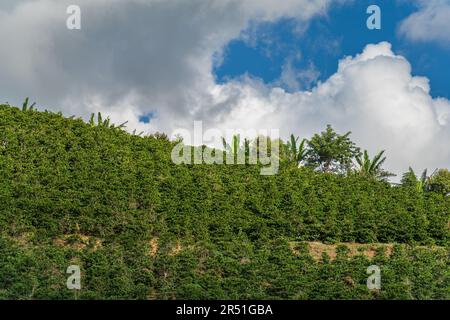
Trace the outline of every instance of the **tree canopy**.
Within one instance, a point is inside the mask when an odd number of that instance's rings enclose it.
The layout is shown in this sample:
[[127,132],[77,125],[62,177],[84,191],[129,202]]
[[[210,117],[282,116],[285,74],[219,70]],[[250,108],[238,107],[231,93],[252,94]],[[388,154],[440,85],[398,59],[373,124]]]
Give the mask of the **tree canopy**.
[[349,138],[351,132],[348,132],[343,135],[338,134],[332,129],[331,125],[327,125],[326,130],[319,134],[315,134],[308,142],[309,149],[306,156],[306,165],[318,169],[323,172],[327,172],[344,173],[351,169],[353,158],[360,154],[360,150]]

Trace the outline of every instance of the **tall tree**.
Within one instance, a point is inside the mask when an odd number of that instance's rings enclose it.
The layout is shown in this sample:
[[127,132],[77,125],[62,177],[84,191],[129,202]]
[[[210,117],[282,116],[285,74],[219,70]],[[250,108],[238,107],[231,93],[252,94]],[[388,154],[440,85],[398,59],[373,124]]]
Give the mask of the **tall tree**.
[[441,193],[446,196],[450,196],[450,171],[447,169],[439,169],[430,177],[428,182],[429,188],[429,190],[434,192]]
[[317,169],[324,172],[330,172],[343,173],[349,171],[352,165],[352,159],[356,156],[360,154],[360,149],[349,139],[350,131],[343,135],[340,135],[332,129],[331,125],[327,125],[327,129],[319,134],[315,134],[308,142],[308,150],[306,156],[306,165]]

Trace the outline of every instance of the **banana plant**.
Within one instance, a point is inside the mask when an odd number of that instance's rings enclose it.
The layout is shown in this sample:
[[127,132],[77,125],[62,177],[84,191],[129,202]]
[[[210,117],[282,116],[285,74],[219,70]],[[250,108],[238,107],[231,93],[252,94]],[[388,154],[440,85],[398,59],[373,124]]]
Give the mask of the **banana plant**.
[[420,192],[427,191],[428,187],[429,178],[430,178],[427,173],[428,173],[427,169],[425,169],[422,173],[421,177],[418,180],[416,184],[416,190]]
[[100,112],[98,112],[97,119],[97,124],[95,121],[95,115],[96,114],[92,113],[90,118],[89,123],[92,127],[94,126],[105,127],[113,129],[118,129],[120,130],[125,128],[128,121],[127,121],[123,123],[118,126],[115,125],[110,123],[110,119],[108,116],[104,121]]
[[224,147],[226,151],[227,152],[231,153],[236,160],[238,153],[240,149],[240,134],[232,136],[231,144],[229,144],[227,143],[224,137],[222,137],[222,142]]
[[425,169],[422,174],[420,180],[418,182],[417,187],[418,189],[423,190],[426,188],[426,184],[428,179],[427,173],[427,169]]
[[251,141],[245,138],[242,145],[241,144],[241,138],[239,134],[233,136],[231,140],[228,144],[223,136],[222,141],[223,147],[225,150],[225,152],[232,156],[235,162],[239,160],[239,156],[242,156],[242,153],[244,153],[245,158],[245,162],[249,158]]
[[307,141],[308,140],[304,139],[298,145],[299,137],[295,137],[292,133],[289,140],[287,144],[289,161],[295,162],[298,166],[305,158],[307,153],[306,143]]
[[383,150],[376,154],[371,160],[367,151],[368,150],[364,150],[363,155],[357,155],[355,158],[357,163],[359,167],[356,171],[362,176],[371,177],[380,179],[384,179],[388,177],[394,175],[384,170],[383,171],[382,166],[386,159],[383,155],[385,151]]
[[248,158],[250,154],[250,145],[251,141],[249,139],[245,138],[244,141],[244,146],[245,154],[246,158]]
[[402,178],[401,184],[406,187],[413,187],[420,193],[425,192],[423,191],[428,191],[430,178],[427,173],[427,169],[424,170],[421,175],[420,178],[417,177],[414,171],[410,166],[408,172],[405,173]]
[[28,106],[29,100],[29,98],[27,97],[24,102],[22,106],[22,111],[33,111],[34,107],[35,107],[36,103],[31,104],[31,106]]
[[145,133],[143,131],[139,132],[138,133],[136,129],[134,129],[132,133],[132,135],[141,136]]

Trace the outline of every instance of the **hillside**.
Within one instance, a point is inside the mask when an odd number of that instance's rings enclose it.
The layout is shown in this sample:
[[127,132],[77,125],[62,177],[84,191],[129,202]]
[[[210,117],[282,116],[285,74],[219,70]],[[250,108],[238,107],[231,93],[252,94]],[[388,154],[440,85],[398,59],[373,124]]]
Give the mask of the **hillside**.
[[[282,299],[450,299],[449,240],[450,198],[434,192],[422,193],[415,188],[394,187],[387,183],[354,175],[344,176],[318,172],[282,162],[279,174],[272,176],[260,176],[258,166],[234,165],[174,165],[169,155],[174,144],[162,135],[142,137],[111,127],[108,123],[96,125],[48,112],[24,111],[8,106],[0,106],[0,298],[31,299]],[[66,289],[67,267],[73,264],[80,265],[82,272],[82,290],[76,292]],[[366,286],[366,268],[374,264],[380,266],[382,273],[382,291],[369,291]],[[317,252],[317,243],[334,248],[322,248]]]

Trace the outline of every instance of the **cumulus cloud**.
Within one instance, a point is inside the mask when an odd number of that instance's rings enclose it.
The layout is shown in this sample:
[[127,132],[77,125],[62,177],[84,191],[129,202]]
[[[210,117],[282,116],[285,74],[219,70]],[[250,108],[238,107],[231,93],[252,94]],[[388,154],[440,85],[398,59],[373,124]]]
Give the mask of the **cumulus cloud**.
[[415,41],[420,41],[424,42],[433,41],[445,46],[450,46],[450,34],[448,31],[450,28],[450,0],[418,0],[419,10],[411,15],[402,22],[399,29],[400,33],[409,39]]
[[[418,168],[450,167],[448,142],[450,135],[450,102],[442,98],[431,98],[428,79],[411,75],[411,66],[405,58],[394,54],[389,43],[367,45],[358,56],[342,58],[337,72],[328,79],[312,88],[301,84],[314,76],[314,70],[297,70],[286,64],[284,77],[280,81],[291,85],[289,93],[273,83],[267,84],[248,75],[222,84],[216,83],[211,69],[227,43],[240,36],[249,24],[258,21],[274,21],[284,16],[296,17],[301,23],[325,12],[331,1],[325,0],[260,1],[216,0],[165,1],[155,0],[79,0],[82,11],[82,30],[74,31],[65,29],[66,7],[73,1],[59,0],[36,0],[32,1],[18,1],[16,6],[0,4],[0,39],[7,49],[0,50],[0,97],[12,103],[20,103],[26,95],[50,109],[87,117],[91,112],[100,111],[119,123],[129,120],[129,128],[141,131],[164,131],[169,133],[178,128],[193,128],[193,120],[203,120],[204,128],[213,127],[221,129],[280,129],[282,136],[287,137],[291,132],[306,138],[321,130],[330,122],[340,132],[353,131],[352,138],[361,146],[372,152],[385,149],[388,156],[387,168],[398,173],[406,170],[410,164]],[[150,113],[156,116],[148,123],[139,122],[139,116]]]
[[[39,104],[55,110],[62,109],[67,113],[85,115],[97,110],[115,115],[133,115],[131,122],[142,129],[166,130],[170,127],[179,125],[178,120],[185,119],[198,110],[213,82],[211,70],[213,59],[231,39],[238,37],[250,21],[271,21],[285,15],[294,16],[301,20],[306,20],[316,14],[324,13],[331,0],[291,0],[282,2],[271,0],[188,0],[76,0],[82,11],[82,30],[76,31],[66,29],[66,7],[74,2],[70,0],[20,0],[0,2],[0,39],[5,46],[0,51],[1,70],[0,77],[0,94],[4,100],[13,103],[20,103],[26,95],[38,100]],[[139,115],[153,111],[157,117],[151,126],[139,123]]]
[[320,75],[320,72],[310,60],[308,67],[304,69],[295,67],[294,62],[301,59],[301,54],[297,53],[294,57],[288,57],[282,67],[281,74],[278,80],[273,83],[276,85],[287,88],[290,91],[298,91],[304,89],[310,89],[312,85],[316,83]]
[[222,85],[215,95],[221,99],[231,99],[227,104],[229,110],[219,121],[225,127],[248,127],[269,126],[280,128],[285,137],[291,132],[307,137],[324,128],[329,122],[340,132],[352,131],[352,137],[360,146],[365,147],[373,153],[383,149],[388,155],[388,169],[398,173],[406,170],[409,165],[419,168],[449,167],[450,163],[450,150],[448,143],[450,136],[449,114],[450,110],[450,102],[444,98],[432,99],[428,79],[424,77],[412,76],[410,63],[404,58],[394,54],[389,43],[383,42],[378,44],[368,45],[361,54],[354,57],[346,57],[340,61],[337,72],[324,82],[319,84],[310,91],[301,91],[289,93],[279,88],[268,88],[252,79],[247,79]]

